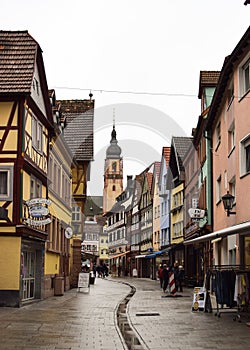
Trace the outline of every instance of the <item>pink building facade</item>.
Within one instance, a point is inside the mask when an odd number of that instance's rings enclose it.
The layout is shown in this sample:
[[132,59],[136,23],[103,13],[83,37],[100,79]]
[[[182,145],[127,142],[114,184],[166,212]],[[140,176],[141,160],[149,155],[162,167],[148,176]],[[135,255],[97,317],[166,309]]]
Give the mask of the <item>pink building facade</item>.
[[[250,265],[250,212],[249,208],[250,198],[250,26],[231,54],[225,59],[209,112],[206,129],[211,140],[212,164],[213,198],[213,238],[213,257],[213,265],[238,265],[243,266]],[[222,197],[228,193],[234,196],[233,206],[228,213],[225,210]]]

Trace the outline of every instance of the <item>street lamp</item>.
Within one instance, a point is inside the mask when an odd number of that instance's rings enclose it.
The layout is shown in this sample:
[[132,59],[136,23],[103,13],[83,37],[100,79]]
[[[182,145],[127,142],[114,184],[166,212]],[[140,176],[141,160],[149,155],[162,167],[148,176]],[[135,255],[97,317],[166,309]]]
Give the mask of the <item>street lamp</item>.
[[226,193],[223,197],[222,195],[222,199],[224,207],[224,208],[227,212],[227,216],[230,216],[232,214],[236,214],[236,212],[232,212],[231,210],[233,206],[234,200],[235,197],[228,192],[230,191],[227,191],[227,195]]

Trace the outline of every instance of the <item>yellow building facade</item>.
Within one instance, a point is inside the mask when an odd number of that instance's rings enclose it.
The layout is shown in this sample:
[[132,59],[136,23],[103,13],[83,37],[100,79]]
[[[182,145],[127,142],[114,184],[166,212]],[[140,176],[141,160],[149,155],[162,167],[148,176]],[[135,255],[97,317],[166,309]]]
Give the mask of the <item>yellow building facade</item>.
[[0,176],[0,267],[1,274],[0,285],[0,294],[1,306],[20,306],[31,300],[43,298],[44,255],[47,236],[47,226],[50,221],[49,214],[49,204],[47,186],[49,136],[53,129],[52,118],[52,111],[49,99],[41,49],[35,40],[31,37],[27,31],[18,32],[0,31],[0,42],[4,42],[0,55],[4,55],[4,59],[0,59],[0,67],[4,73],[1,75],[0,88]]

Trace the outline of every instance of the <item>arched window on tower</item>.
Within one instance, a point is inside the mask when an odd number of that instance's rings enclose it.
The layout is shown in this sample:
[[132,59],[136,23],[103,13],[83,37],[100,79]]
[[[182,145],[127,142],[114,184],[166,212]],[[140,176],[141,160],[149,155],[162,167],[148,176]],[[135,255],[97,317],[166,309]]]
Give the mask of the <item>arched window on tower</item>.
[[114,185],[113,184],[112,191],[115,191],[116,190],[116,186]]
[[115,172],[117,171],[117,164],[118,163],[114,162],[112,164],[112,171]]

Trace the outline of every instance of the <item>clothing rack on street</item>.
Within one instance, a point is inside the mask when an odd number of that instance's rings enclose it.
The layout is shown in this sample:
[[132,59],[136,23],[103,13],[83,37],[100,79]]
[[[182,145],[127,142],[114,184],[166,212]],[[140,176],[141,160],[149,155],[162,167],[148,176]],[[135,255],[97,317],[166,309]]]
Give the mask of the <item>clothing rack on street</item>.
[[[250,312],[250,265],[214,265],[208,269],[205,280],[205,285],[206,283],[208,289],[210,288],[214,294],[215,294],[217,307],[216,308],[215,316],[220,317],[222,312],[231,312],[235,314],[232,320],[241,322],[242,313]],[[210,287],[210,281],[213,285]]]

